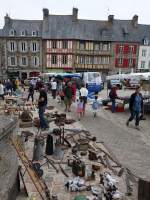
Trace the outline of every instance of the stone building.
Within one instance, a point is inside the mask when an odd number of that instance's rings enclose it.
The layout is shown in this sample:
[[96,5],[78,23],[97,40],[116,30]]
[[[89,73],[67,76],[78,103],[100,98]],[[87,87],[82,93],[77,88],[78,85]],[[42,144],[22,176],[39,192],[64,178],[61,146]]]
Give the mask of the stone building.
[[42,21],[38,20],[19,20],[11,19],[7,14],[5,17],[5,24],[3,28],[3,38],[4,42],[5,56],[5,66],[7,70],[7,74],[9,77],[14,76],[22,78],[25,78],[29,76],[33,76],[37,74],[41,71],[42,67],[42,31],[41,33],[42,27]]

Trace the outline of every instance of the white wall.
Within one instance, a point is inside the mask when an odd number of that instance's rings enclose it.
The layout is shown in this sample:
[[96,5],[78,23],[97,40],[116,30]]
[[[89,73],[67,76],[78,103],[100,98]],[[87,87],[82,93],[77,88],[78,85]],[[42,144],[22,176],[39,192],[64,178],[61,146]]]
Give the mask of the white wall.
[[[148,69],[150,70],[150,63],[149,65],[150,61],[150,46],[148,45],[142,45],[139,47],[139,51],[138,64],[138,69]],[[144,68],[141,67],[141,62],[144,61],[145,61],[145,65]],[[142,56],[142,53],[144,49],[146,51],[146,55],[144,56]]]

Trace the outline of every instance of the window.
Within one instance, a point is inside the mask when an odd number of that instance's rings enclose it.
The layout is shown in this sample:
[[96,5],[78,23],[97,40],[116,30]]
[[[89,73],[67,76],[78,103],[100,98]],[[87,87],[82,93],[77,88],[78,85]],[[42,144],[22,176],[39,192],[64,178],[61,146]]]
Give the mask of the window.
[[103,51],[107,51],[108,49],[108,45],[107,44],[103,44]]
[[25,47],[27,47],[26,42],[21,42],[20,46],[21,44],[20,48],[21,46],[21,51],[24,52],[25,52],[27,48]]
[[93,60],[94,64],[98,64],[98,57],[94,57],[94,62]]
[[33,58],[33,63],[34,67],[38,67],[39,65],[39,57],[35,56]]
[[21,32],[21,36],[26,36],[26,30],[22,30]]
[[33,52],[37,52],[39,50],[39,46],[38,42],[32,42],[32,50]]
[[80,42],[80,50],[84,50],[85,48],[85,42]]
[[55,49],[57,48],[57,41],[52,41],[52,48]]
[[16,33],[14,29],[11,29],[9,32],[9,36],[15,36],[15,32]]
[[145,61],[141,61],[141,67],[142,69],[145,68]]
[[133,64],[133,59],[131,57],[129,60],[129,66],[132,66]]
[[16,64],[16,58],[17,57],[13,56],[11,57],[10,58],[10,66],[15,66]]
[[67,49],[68,47],[68,42],[66,41],[62,41],[62,47],[63,49]]
[[135,46],[131,45],[129,47],[129,52],[132,53],[134,52],[134,47]]
[[68,63],[68,59],[67,55],[62,55],[62,64],[67,64]]
[[142,51],[142,56],[145,57],[146,57],[146,50],[144,48]]
[[122,53],[124,49],[124,47],[125,46],[121,45],[119,47],[119,53]]
[[98,51],[100,48],[100,46],[97,42],[94,46],[94,50]]
[[79,59],[79,64],[84,64],[85,60],[84,56],[80,56]]
[[53,64],[57,64],[57,55],[52,55],[52,58],[51,63]]
[[10,42],[10,50],[11,52],[15,51],[15,42]]
[[21,57],[21,65],[26,66],[27,64],[27,57]]
[[33,37],[38,36],[38,31],[32,31],[32,35]]
[[118,64],[123,64],[123,59],[121,58],[118,59]]

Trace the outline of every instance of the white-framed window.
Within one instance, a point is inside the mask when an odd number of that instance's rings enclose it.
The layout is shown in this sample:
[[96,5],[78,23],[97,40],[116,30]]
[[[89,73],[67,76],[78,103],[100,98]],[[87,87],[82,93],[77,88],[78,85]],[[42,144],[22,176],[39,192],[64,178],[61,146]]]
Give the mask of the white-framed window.
[[129,52],[132,53],[134,52],[134,47],[135,46],[131,45],[129,47]]
[[143,49],[142,52],[142,57],[146,57],[146,49]]
[[62,55],[62,64],[67,64],[68,62],[68,56],[66,55]]
[[145,61],[141,61],[141,69],[144,69],[145,67]]
[[54,40],[52,42],[52,48],[55,49],[57,48],[57,42],[58,41]]
[[93,59],[94,64],[98,64],[98,57],[94,57],[94,61]]
[[16,66],[17,62],[15,61],[17,61],[16,56],[11,56],[9,57],[8,58],[8,65],[12,66]]
[[149,41],[146,37],[144,40],[143,38],[143,43],[144,45],[148,45],[149,43]]
[[118,64],[123,64],[123,58],[119,58],[118,60]]
[[22,30],[21,32],[21,36],[26,36],[27,35],[27,31],[26,30]]
[[34,37],[38,36],[38,31],[32,31],[32,36]]
[[9,32],[9,36],[14,37],[16,33],[17,32],[13,29],[12,28]]
[[20,51],[22,52],[26,52],[27,50],[27,42],[21,42],[19,43],[20,47]]
[[22,56],[21,59],[21,64],[20,62],[21,66],[27,66],[28,62],[28,58],[26,56]]
[[129,58],[128,62],[129,60],[129,66],[132,66],[133,64],[133,59],[131,58]]
[[64,49],[68,49],[68,41],[64,41],[66,40],[62,41],[62,48]]
[[33,65],[34,67],[38,67],[39,65],[39,57],[38,56],[34,56],[33,59]]
[[94,46],[94,50],[98,51],[99,49],[100,51],[100,47],[99,43],[95,43]]
[[55,55],[52,55],[51,60],[51,64],[57,64],[57,55],[53,54]]
[[16,42],[14,41],[9,41],[8,44],[8,48],[10,52],[15,52],[16,50]]
[[38,52],[39,50],[39,43],[36,41],[31,43],[31,48],[32,52]]
[[124,47],[125,46],[121,45],[119,47],[119,53],[122,53],[124,49]]
[[103,44],[103,51],[107,51],[108,49],[108,44]]

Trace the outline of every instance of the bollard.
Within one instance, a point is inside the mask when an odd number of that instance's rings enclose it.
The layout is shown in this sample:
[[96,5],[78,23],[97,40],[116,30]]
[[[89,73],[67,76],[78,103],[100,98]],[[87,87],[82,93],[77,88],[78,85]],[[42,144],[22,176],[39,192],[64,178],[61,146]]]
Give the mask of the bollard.
[[44,150],[44,138],[40,137],[41,136],[36,136],[34,142],[33,157],[33,159],[31,160],[35,161],[42,160],[44,155],[43,148]]

